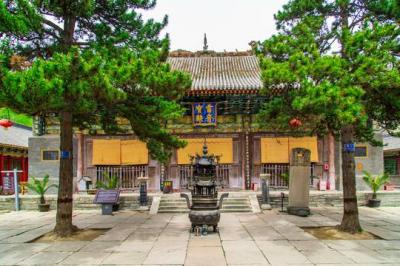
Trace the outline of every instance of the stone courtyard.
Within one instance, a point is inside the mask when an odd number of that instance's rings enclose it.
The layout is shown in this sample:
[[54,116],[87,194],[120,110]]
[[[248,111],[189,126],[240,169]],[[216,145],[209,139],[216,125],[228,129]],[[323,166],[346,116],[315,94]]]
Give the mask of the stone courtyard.
[[153,215],[130,211],[119,212],[112,216],[103,216],[97,211],[74,211],[74,223],[81,228],[111,228],[107,232],[91,241],[68,241],[52,243],[27,243],[52,230],[55,219],[55,212],[44,213],[24,211],[0,214],[0,265],[52,265],[56,264],[69,265],[276,265],[355,265],[400,265],[400,208],[383,207],[378,209],[360,208],[361,221],[364,229],[382,238],[382,240],[319,240],[304,231],[299,227],[332,226],[339,223],[341,216],[341,208],[312,208],[312,215],[307,218],[286,215],[275,210],[265,213],[223,213],[221,219],[219,233],[210,233],[206,236],[196,236],[189,232],[190,225],[186,214],[161,214]]

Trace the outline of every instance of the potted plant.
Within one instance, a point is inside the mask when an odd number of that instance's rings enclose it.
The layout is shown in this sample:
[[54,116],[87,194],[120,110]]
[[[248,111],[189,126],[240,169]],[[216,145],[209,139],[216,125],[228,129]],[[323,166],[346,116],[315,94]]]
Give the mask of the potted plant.
[[44,196],[48,189],[52,187],[57,187],[57,185],[55,184],[48,185],[49,179],[49,175],[45,175],[43,179],[41,180],[34,177],[31,177],[31,182],[26,183],[26,185],[29,189],[30,190],[36,192],[40,197],[40,203],[38,204],[38,208],[40,212],[45,212],[49,211],[50,207],[50,203],[46,203],[45,197]]
[[[96,186],[98,189],[111,190],[118,190],[118,181],[119,181],[117,176],[104,172],[103,174],[105,179],[105,181],[98,181],[96,182]],[[117,203],[113,205],[112,211],[118,211],[119,209],[119,203]]]
[[365,177],[364,175],[363,179],[373,191],[372,199],[368,200],[367,206],[372,207],[379,207],[381,202],[381,200],[377,199],[377,192],[384,184],[388,182],[389,178],[388,174],[379,175],[375,177],[374,177],[368,172],[364,171]]
[[289,172],[284,172],[286,173],[282,173],[281,176],[281,177],[285,184],[287,184],[288,188],[289,187],[289,183],[290,177]]

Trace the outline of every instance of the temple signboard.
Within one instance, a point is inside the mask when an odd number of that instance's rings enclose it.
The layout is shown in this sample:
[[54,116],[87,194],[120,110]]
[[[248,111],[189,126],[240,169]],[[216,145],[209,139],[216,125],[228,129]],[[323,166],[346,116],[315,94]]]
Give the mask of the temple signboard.
[[216,126],[217,124],[217,104],[215,103],[208,103],[204,102],[202,103],[193,103],[192,107],[193,121],[193,125],[196,126]]

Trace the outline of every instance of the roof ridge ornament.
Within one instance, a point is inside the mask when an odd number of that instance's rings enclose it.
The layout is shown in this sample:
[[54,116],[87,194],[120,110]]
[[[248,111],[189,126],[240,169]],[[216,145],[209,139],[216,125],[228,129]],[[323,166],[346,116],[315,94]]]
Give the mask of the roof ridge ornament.
[[208,43],[206,33],[204,33],[203,46],[203,51],[208,51]]

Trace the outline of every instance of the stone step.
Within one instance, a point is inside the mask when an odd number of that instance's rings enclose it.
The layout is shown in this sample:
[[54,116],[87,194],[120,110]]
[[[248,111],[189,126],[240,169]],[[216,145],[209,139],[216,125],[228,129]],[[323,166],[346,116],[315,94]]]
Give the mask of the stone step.
[[238,212],[243,213],[252,212],[252,210],[250,209],[221,209],[221,211],[220,209],[221,213],[234,213]]
[[223,205],[245,205],[247,206],[251,203],[247,202],[223,202]]
[[185,206],[178,206],[180,207],[176,206],[161,206],[160,205],[159,210],[162,209],[189,209]]
[[161,201],[172,202],[181,202],[186,200],[183,198],[165,198],[161,197]]
[[157,212],[160,213],[187,213],[190,211],[187,209],[161,209]]
[[161,201],[160,204],[160,206],[185,206],[187,205],[185,200],[185,202],[171,202]]
[[241,208],[247,208],[251,209],[251,206],[249,205],[223,205],[222,208],[225,209],[239,208],[243,209]]
[[[162,196],[160,200],[159,208],[157,213],[186,213],[190,210],[187,207],[186,200],[182,198],[166,196],[168,197]],[[229,197],[224,199],[222,208],[220,212],[252,212],[250,201],[248,197],[235,197],[229,198]]]
[[[226,202],[249,202],[249,199],[247,198],[225,198],[224,200],[224,204]],[[164,199],[162,198],[160,202],[161,203],[184,203],[187,201],[184,199],[179,199],[181,200],[176,199],[174,200]]]

